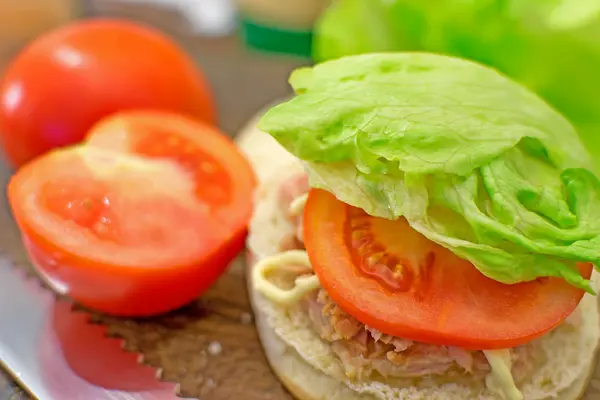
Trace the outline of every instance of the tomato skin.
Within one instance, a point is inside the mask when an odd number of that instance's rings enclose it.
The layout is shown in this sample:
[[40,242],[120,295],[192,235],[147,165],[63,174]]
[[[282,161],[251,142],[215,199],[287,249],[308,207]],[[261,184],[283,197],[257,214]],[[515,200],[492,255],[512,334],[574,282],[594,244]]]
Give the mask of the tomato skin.
[[[391,221],[373,217],[336,199],[334,195],[319,189],[311,189],[304,213],[304,240],[313,268],[323,287],[340,307],[361,322],[386,334],[426,343],[454,346],[476,350],[512,348],[529,342],[559,325],[579,304],[584,292],[555,277],[513,285],[505,285],[484,276],[468,261],[460,259],[448,250],[430,241],[410,227],[405,220]],[[380,257],[383,252],[395,261],[391,264],[403,266],[395,286],[387,284],[394,275],[382,273],[368,264],[371,256]],[[580,264],[579,268],[583,276],[590,278],[593,268],[592,264]],[[376,247],[377,254],[370,251]]]
[[80,142],[91,127],[102,118],[118,111],[133,109],[147,109],[168,110],[189,115],[209,123],[215,123],[215,111],[209,87],[204,77],[189,56],[170,39],[155,30],[126,21],[98,19],[67,25],[42,36],[25,48],[8,67],[0,85],[0,144],[10,164],[17,167],[53,148]]
[[224,272],[237,255],[244,248],[246,232],[242,230],[199,265],[175,266],[159,270],[147,269],[135,275],[128,271],[109,265],[96,264],[91,267],[83,265],[67,253],[57,253],[55,248],[41,238],[24,234],[23,241],[29,257],[41,278],[55,291],[68,296],[84,306],[110,315],[126,317],[145,317],[157,315],[182,307],[205,292]]
[[[232,141],[210,126],[176,114],[150,111],[133,111],[118,114],[100,122],[90,134],[89,141],[69,149],[54,150],[23,166],[12,178],[8,187],[8,198],[31,260],[40,274],[57,292],[67,295],[88,308],[119,316],[153,316],[181,307],[201,295],[219,278],[244,246],[248,222],[252,213],[252,197],[256,182],[251,166]],[[89,157],[99,152],[105,157],[114,155],[127,158],[135,149],[136,138],[154,135],[156,143],[169,150],[164,131],[185,138],[213,157],[232,183],[227,202],[209,203],[195,192],[169,193],[178,186],[164,186],[165,182],[181,179],[180,174],[188,181],[192,178],[182,169],[168,169],[167,177],[159,178],[156,168],[148,172],[145,167],[140,169],[140,177],[160,184],[146,195],[126,198],[134,204],[126,211],[112,210],[119,230],[135,224],[137,216],[130,213],[139,206],[135,201],[147,201],[148,197],[165,195],[166,201],[179,202],[191,210],[179,220],[158,215],[159,220],[166,218],[172,223],[161,233],[175,239],[164,241],[166,248],[146,244],[132,237],[123,231],[107,240],[102,236],[90,236],[86,217],[79,218],[86,209],[78,210],[75,219],[67,219],[69,214],[60,214],[61,207],[49,208],[43,187],[50,181],[62,193],[66,187],[66,178],[80,179],[83,195],[88,196],[87,189],[96,177],[91,172]],[[114,193],[133,190],[128,183],[137,180],[138,174],[119,188],[127,169],[122,168],[105,178],[108,167],[102,158],[100,181]],[[176,163],[167,153],[165,160],[158,160],[162,168]],[[150,163],[158,161],[135,154],[135,159]],[[73,202],[64,203],[70,207],[81,202],[74,196]],[[111,205],[118,208],[118,197],[112,197]],[[119,224],[119,218],[128,218],[128,224]],[[144,230],[133,226],[134,235]],[[114,141],[115,137],[124,138],[122,142]],[[84,221],[84,227],[79,227],[78,222]],[[200,205],[190,205],[193,200]],[[145,213],[140,221],[147,219]],[[164,258],[161,262],[156,256]]]

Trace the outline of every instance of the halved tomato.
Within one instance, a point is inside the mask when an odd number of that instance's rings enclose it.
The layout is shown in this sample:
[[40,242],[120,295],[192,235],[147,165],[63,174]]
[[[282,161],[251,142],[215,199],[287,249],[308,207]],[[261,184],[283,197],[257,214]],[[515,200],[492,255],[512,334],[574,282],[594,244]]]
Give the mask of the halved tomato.
[[243,247],[248,222],[251,215],[255,179],[250,165],[231,140],[210,126],[174,114],[159,112],[127,112],[100,122],[84,144],[45,155],[20,169],[10,182],[8,190],[9,201],[34,264],[53,286],[85,306],[115,315],[137,316],[158,314],[184,305],[205,291],[223,272],[228,264]]
[[[389,220],[369,216],[363,211],[341,202],[328,192],[314,189],[310,192],[304,215],[304,229],[305,245],[314,269],[324,288],[338,305],[361,322],[386,334],[427,343],[457,346],[470,349],[497,349],[514,347],[528,342],[542,335],[558,325],[576,308],[584,293],[559,278],[545,278],[530,282],[511,285],[503,284],[485,277],[469,262],[459,258],[450,251],[432,242],[410,227],[405,219]],[[592,270],[592,264],[580,264],[579,268],[585,277],[590,278]]]

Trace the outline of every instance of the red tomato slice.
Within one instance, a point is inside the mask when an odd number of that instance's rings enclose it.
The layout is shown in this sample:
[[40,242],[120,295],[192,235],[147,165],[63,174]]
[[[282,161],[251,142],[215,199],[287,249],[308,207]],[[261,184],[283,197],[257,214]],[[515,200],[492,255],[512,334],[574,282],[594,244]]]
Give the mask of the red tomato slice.
[[[556,327],[576,308],[584,293],[559,278],[545,278],[526,283],[506,285],[485,277],[470,263],[457,257],[453,253],[429,240],[411,228],[404,218],[394,221],[369,216],[363,211],[341,202],[328,192],[314,189],[310,192],[304,215],[304,228],[305,244],[314,269],[324,288],[339,306],[363,323],[387,334],[417,341],[442,345],[451,345],[471,349],[496,349],[513,347],[526,343]],[[581,264],[579,268],[584,276],[590,278],[592,270],[592,264]]]
[[134,316],[158,314],[186,304],[207,289],[223,272],[231,260],[243,247],[247,226],[252,210],[251,196],[256,182],[250,165],[231,141],[213,128],[173,114],[133,112],[116,116],[99,124],[85,145],[52,152],[23,167],[11,180],[8,191],[9,199],[32,259],[44,276],[81,304],[110,314]]

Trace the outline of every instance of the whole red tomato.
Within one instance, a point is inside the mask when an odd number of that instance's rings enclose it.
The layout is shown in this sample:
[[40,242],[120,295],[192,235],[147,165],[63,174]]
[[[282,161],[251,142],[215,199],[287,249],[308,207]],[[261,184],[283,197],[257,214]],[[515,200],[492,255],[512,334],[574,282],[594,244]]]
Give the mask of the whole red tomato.
[[169,38],[152,29],[122,20],[97,19],[68,25],[42,36],[27,47],[9,66],[0,85],[0,144],[10,164],[17,167],[52,148],[71,144],[81,141],[91,126],[104,117],[115,112],[130,109],[160,109],[187,114],[210,123],[214,123],[215,113],[211,95],[204,77],[189,56]]

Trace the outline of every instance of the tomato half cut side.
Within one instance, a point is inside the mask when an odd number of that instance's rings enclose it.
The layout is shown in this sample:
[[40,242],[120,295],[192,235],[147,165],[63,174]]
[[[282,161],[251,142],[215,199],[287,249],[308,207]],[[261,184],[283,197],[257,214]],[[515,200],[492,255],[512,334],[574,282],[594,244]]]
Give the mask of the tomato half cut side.
[[[218,148],[217,140],[200,140],[197,148],[215,161],[222,174],[224,193],[219,193],[219,197],[204,197],[196,176],[168,157],[148,157],[113,148],[93,145],[94,141],[65,150],[54,151],[21,168],[11,180],[8,190],[9,200],[30,255],[42,275],[75,300],[88,307],[115,315],[138,316],[159,314],[184,305],[205,291],[223,272],[229,263],[243,247],[247,224],[251,214],[254,179],[250,166],[235,150],[228,151],[227,143]],[[240,183],[237,179],[240,175],[246,179]],[[98,138],[111,136],[98,133]],[[155,119],[157,124],[166,122]]]
[[195,190],[197,198],[214,212],[227,216],[227,220],[234,223],[239,220],[247,221],[252,212],[252,205],[248,200],[256,184],[254,172],[245,157],[232,140],[212,126],[174,113],[153,111],[131,111],[117,114],[98,123],[90,132],[87,138],[87,145],[133,154],[145,158],[169,162],[179,167],[192,177],[195,183]]
[[[584,292],[557,278],[545,278],[525,283],[506,285],[485,277],[471,263],[456,256],[450,251],[429,240],[410,227],[405,219],[389,220],[369,216],[362,210],[343,203],[325,190],[311,189],[304,215],[305,245],[314,269],[324,288],[339,306],[363,323],[386,334],[422,342],[481,350],[515,347],[537,338],[560,324],[578,305]],[[582,275],[589,279],[592,271],[592,264],[579,264]]]
[[206,206],[212,217],[218,220],[220,226],[224,226],[231,230],[232,234],[211,258],[220,266],[218,273],[222,273],[225,268],[244,247],[247,228],[253,209],[252,197],[257,183],[254,172],[249,162],[232,140],[212,125],[173,112],[150,110],[134,110],[115,114],[101,121],[92,128],[86,139],[87,145],[132,154],[143,158],[168,163],[183,170],[194,182],[197,200]]

